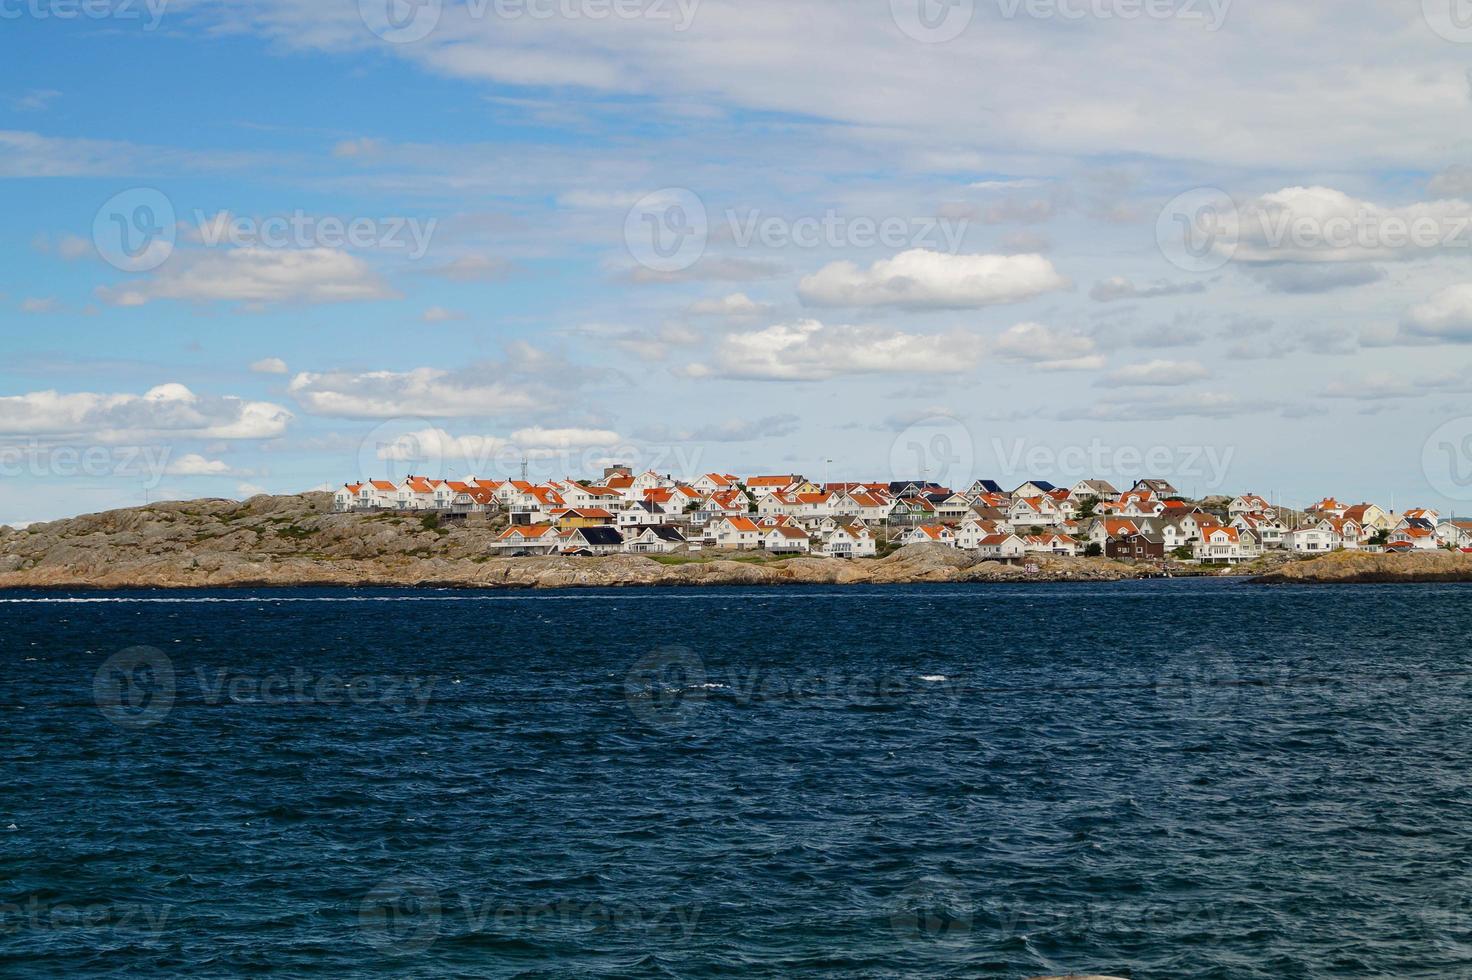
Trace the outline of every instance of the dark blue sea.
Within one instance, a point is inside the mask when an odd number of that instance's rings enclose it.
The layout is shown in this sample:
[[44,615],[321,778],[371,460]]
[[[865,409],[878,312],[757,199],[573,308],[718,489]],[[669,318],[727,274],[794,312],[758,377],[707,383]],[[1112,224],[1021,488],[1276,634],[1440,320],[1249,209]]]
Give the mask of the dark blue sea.
[[1472,977],[1472,595],[1462,586],[1269,588],[1216,580],[1118,584],[598,591],[570,593],[332,590],[0,595],[0,976],[633,977],[1022,977],[1082,972],[1160,979]]

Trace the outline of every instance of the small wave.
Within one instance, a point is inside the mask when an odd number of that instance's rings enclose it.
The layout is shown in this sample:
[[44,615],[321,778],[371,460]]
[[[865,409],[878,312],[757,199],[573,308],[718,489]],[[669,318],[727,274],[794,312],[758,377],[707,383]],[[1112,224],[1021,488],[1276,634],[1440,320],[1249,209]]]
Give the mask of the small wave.
[[934,683],[947,682],[950,678],[946,675],[933,674],[935,675],[920,675],[919,679],[926,682]]

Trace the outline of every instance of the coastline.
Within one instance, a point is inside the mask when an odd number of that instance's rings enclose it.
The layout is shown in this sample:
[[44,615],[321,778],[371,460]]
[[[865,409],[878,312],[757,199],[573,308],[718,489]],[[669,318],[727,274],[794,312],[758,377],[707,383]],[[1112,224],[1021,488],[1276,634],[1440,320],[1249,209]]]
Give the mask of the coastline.
[[624,554],[601,557],[489,557],[495,527],[483,523],[458,522],[443,526],[414,513],[362,515],[334,513],[330,495],[318,493],[246,501],[196,500],[93,514],[18,530],[0,527],[0,590],[249,588],[305,586],[548,589],[640,587],[915,584],[934,583],[1101,582],[1170,577],[1229,577],[1260,584],[1296,584],[1472,581],[1472,555],[1438,552],[1409,555],[1339,552],[1302,560],[1280,553],[1250,564],[1225,567],[1130,562],[1101,558],[1030,555],[1017,565],[981,559],[973,553],[939,544],[908,545],[882,558],[839,559],[808,555],[780,558],[753,551],[650,556]]

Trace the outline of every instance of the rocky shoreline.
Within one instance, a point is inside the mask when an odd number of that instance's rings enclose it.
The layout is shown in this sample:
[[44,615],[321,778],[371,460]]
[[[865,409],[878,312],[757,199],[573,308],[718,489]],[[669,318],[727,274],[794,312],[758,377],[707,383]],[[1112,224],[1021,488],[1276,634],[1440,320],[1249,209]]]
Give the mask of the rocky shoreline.
[[[320,493],[236,501],[196,500],[107,512],[15,529],[0,527],[0,589],[84,589],[356,586],[559,589],[636,586],[758,586],[994,582],[1102,582],[1159,577],[1161,568],[1097,558],[1036,557],[1024,565],[1002,564],[939,545],[911,545],[881,559],[849,561],[807,556],[782,559],[751,553],[650,556],[488,558],[496,527],[483,521],[445,522],[421,513],[333,514],[330,495]],[[1272,583],[1420,581],[1472,581],[1472,556],[1441,554],[1406,556],[1341,553],[1311,560],[1268,559],[1261,565],[1222,570],[1172,565],[1172,575],[1258,575],[1251,581]]]

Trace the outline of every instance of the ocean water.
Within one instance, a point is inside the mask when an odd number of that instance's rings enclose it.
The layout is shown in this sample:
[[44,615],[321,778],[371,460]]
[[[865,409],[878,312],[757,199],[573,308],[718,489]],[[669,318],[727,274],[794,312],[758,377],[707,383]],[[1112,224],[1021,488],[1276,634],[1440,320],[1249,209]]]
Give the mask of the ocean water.
[[545,593],[358,590],[0,595],[0,976],[736,976],[1005,976],[1096,971],[1131,978],[1472,977],[1472,592],[1454,585],[1273,589],[1217,580],[1100,585],[658,590]]

